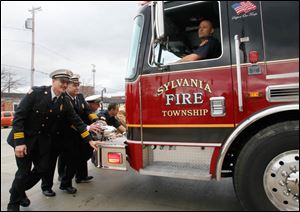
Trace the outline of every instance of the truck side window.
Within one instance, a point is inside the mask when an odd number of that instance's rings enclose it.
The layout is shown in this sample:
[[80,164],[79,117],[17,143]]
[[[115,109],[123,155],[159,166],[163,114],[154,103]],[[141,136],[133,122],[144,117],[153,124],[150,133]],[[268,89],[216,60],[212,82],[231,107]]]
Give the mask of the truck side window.
[[[299,22],[295,20],[299,20],[299,2],[295,1],[279,1],[275,4],[271,2],[262,1],[262,10],[264,29],[265,33],[266,56],[266,60],[273,60],[295,58],[299,58],[299,48],[295,48],[299,46]],[[278,15],[274,15],[274,11],[278,11]],[[279,10],[276,8],[282,8]]]
[[[186,62],[197,61],[214,58],[218,58],[221,54],[220,24],[219,17],[219,2],[200,2],[195,4],[187,4],[177,7],[172,8],[172,7],[165,9],[165,41],[155,46],[155,63],[164,65],[167,64],[172,64],[180,62]],[[206,25],[204,24],[211,26],[213,30],[205,38],[207,39],[199,39],[199,33],[199,25]],[[195,56],[194,60],[183,61],[183,59],[190,55]]]

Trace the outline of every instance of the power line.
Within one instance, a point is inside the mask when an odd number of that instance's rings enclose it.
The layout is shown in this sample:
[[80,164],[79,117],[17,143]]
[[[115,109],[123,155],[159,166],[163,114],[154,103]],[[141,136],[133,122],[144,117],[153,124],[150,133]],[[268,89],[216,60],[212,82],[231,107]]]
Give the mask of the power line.
[[3,40],[14,42],[26,43],[31,44],[31,42],[25,41],[12,40],[3,38],[0,39]]
[[[4,66],[10,68],[15,68],[15,70],[17,69],[21,70],[20,69],[24,70],[31,71],[31,69],[23,67],[11,65],[5,64],[1,64],[1,66]],[[35,71],[45,75],[49,75],[50,74],[39,70],[35,70]]]
[[[75,64],[78,64],[78,62],[76,62],[73,60],[59,53],[58,52],[58,51],[53,50],[43,44],[37,43],[35,43],[37,46],[43,48],[56,55],[57,56],[64,58],[64,59],[69,61]],[[13,40],[2,38],[0,39],[3,40],[4,40],[12,42],[16,42],[23,43],[32,44],[31,42],[25,41]]]
[[63,57],[63,58],[72,62],[76,62],[67,57],[59,53],[58,52],[47,47],[43,44],[43,45],[39,43],[36,43],[37,45],[49,51],[58,56]]
[[4,28],[16,30],[28,31],[28,30],[21,28],[12,27],[6,26],[1,26],[1,28]]

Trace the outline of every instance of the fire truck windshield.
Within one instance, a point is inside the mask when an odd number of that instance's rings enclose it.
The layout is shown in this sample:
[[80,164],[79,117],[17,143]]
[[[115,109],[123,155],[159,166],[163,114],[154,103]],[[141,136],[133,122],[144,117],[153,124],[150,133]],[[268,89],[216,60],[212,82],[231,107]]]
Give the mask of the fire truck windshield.
[[127,71],[126,78],[133,78],[135,75],[137,68],[137,61],[141,37],[142,32],[143,20],[143,16],[139,15],[140,16],[135,17],[133,31],[132,37],[130,50],[127,68]]

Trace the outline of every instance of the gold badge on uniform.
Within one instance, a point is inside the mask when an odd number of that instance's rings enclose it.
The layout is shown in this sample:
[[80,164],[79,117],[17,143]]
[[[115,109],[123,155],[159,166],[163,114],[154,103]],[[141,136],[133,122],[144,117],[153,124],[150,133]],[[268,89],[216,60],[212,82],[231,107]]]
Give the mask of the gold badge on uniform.
[[49,92],[45,91],[44,94],[47,94]]
[[64,110],[63,109],[63,104],[61,104],[60,107],[60,111]]
[[49,111],[51,114],[52,110],[52,109],[50,109]]

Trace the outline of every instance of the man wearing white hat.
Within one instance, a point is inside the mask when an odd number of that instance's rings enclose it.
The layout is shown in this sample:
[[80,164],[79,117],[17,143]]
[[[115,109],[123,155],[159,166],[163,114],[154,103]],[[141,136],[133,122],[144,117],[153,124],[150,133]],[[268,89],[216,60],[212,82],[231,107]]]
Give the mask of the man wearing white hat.
[[[13,128],[8,138],[8,142],[14,149],[18,168],[10,191],[11,194],[9,203],[7,207],[7,211],[19,211],[20,206],[27,206],[31,203],[24,192],[33,187],[41,178],[49,174],[49,161],[51,161],[53,147],[57,146],[61,141],[64,127],[67,122],[73,124],[80,134],[83,140],[89,143],[96,151],[99,141],[93,141],[91,136],[86,129],[86,126],[75,112],[69,101],[65,97],[64,93],[68,84],[70,77],[74,74],[69,70],[61,69],[53,72],[49,75],[52,79],[52,86],[33,87],[25,96],[21,101],[16,110],[13,122]],[[35,168],[31,171],[32,163]]]
[[90,107],[93,112],[97,113],[97,112],[100,107],[101,95],[91,95],[93,96],[89,96],[85,98],[85,101],[88,102]]
[[[87,176],[88,171],[87,168],[87,161],[91,156],[93,151],[91,147],[85,143],[82,142],[80,135],[76,129],[72,126],[66,129],[64,136],[64,143],[65,147],[59,158],[58,167],[58,172],[61,178],[61,183],[60,188],[67,191],[69,193],[75,193],[77,189],[72,187],[72,178],[76,175],[76,181],[81,180],[89,180],[93,178],[92,176]],[[97,115],[91,110],[88,104],[85,100],[83,95],[79,91],[80,82],[79,81],[80,75],[75,74],[70,78],[70,82],[67,88],[66,96],[71,102],[76,112],[85,123],[90,125],[88,126],[90,131],[97,133],[101,130],[99,126],[94,122],[99,119]],[[83,174],[78,176],[79,169]]]

